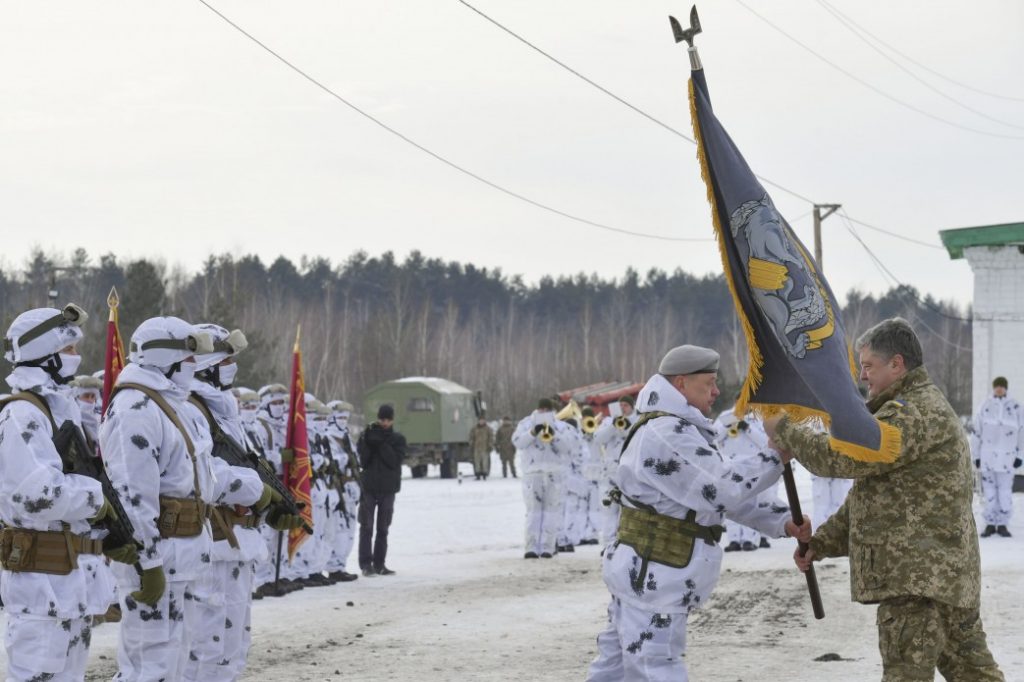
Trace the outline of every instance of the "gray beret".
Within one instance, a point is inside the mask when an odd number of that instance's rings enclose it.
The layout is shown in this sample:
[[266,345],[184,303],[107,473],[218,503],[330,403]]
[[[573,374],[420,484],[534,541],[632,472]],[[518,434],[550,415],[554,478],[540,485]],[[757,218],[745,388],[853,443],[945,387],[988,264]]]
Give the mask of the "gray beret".
[[686,375],[700,373],[713,373],[718,371],[720,358],[719,353],[711,349],[690,345],[682,345],[674,348],[667,352],[659,366],[658,373],[665,376]]

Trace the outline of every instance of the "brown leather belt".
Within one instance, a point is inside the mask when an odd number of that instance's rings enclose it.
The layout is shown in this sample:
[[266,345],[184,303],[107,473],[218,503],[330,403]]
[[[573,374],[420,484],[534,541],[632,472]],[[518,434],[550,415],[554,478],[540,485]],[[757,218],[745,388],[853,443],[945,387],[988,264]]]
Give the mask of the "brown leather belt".
[[162,538],[174,538],[195,537],[202,533],[210,509],[205,502],[192,497],[184,498],[176,498],[164,496],[159,496],[160,514],[158,521],[159,532]]
[[102,553],[102,540],[83,535],[72,534],[69,530],[59,531],[42,531],[9,527],[0,531],[0,561],[5,569],[14,572],[32,572],[59,575],[66,575],[78,567],[77,557],[81,554],[98,555]]

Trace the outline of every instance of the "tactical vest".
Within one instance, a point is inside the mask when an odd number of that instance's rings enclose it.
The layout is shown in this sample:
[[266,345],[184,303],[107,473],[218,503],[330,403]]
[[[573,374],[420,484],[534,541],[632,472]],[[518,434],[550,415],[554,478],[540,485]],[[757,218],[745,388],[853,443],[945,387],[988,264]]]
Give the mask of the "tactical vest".
[[[681,519],[659,513],[651,506],[625,496],[615,488],[609,497],[621,504],[621,498],[625,498],[632,506],[622,505],[617,538],[619,543],[631,547],[641,559],[641,565],[633,585],[636,592],[642,592],[647,576],[647,569],[650,562],[662,564],[672,568],[686,568],[691,561],[696,541],[701,540],[712,546],[720,541],[724,528],[719,525],[705,526],[696,522],[696,511],[689,510],[685,518]],[[656,418],[665,417],[682,418],[670,412],[644,412],[630,430],[622,447],[623,454],[639,429]]]

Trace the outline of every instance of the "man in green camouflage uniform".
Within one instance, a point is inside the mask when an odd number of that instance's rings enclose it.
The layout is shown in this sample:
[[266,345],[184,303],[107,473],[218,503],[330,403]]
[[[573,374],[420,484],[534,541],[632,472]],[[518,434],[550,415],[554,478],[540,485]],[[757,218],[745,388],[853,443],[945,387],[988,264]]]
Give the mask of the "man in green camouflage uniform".
[[814,533],[807,556],[795,558],[802,571],[814,560],[849,555],[853,601],[879,605],[877,619],[884,682],[933,680],[936,668],[947,681],[1005,680],[988,648],[980,616],[980,564],[977,534],[972,508],[973,476],[967,439],[953,409],[928,376],[917,336],[906,321],[896,318],[879,323],[857,341],[863,379],[868,385],[868,407],[880,421],[897,426],[902,433],[902,450],[894,463],[865,463],[839,454],[830,449],[828,436],[795,424],[785,417],[769,420],[765,427],[779,451],[798,460],[815,475],[855,479],[854,485],[843,506]]

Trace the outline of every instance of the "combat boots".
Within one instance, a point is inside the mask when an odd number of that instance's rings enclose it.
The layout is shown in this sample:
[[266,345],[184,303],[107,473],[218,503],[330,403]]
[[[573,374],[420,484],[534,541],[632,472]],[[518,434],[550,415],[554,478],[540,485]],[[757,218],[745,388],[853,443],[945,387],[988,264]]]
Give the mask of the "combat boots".
[[1000,525],[996,527],[996,532],[999,536],[1004,537],[1012,537],[1012,536],[1008,529],[1005,525]]
[[997,532],[995,526],[989,523],[985,528],[981,534],[981,538],[986,538],[992,536]]

